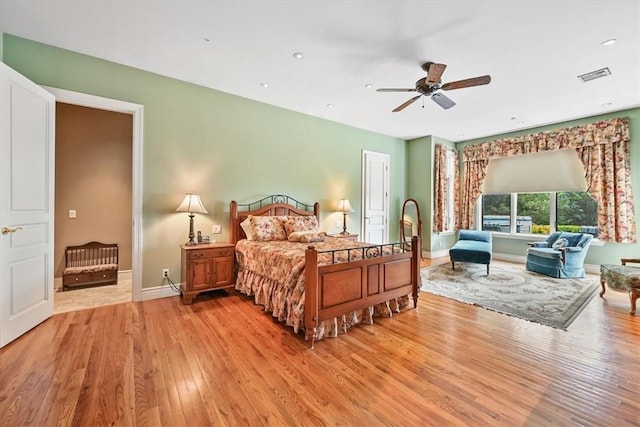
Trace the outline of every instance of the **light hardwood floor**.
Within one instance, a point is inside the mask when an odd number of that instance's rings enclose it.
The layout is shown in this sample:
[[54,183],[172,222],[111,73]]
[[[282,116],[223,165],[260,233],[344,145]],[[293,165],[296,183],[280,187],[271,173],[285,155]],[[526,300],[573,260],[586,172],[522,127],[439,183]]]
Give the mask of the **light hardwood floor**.
[[0,426],[65,425],[233,426],[237,425],[452,426],[640,426],[640,373],[639,364],[640,317],[630,317],[627,294],[608,291],[604,300],[596,296],[566,332],[542,326],[422,292],[418,307],[384,319],[376,319],[376,325],[361,325],[337,339],[324,339],[312,351],[302,338],[263,312],[245,296],[220,294],[204,295],[187,307],[176,297],[137,303],[120,304],[56,315],[0,351]]

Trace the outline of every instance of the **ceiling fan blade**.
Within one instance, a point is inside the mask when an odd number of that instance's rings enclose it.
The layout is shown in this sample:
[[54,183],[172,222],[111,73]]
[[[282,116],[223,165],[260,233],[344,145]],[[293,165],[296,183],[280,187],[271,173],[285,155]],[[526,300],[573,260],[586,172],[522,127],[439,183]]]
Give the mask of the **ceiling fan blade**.
[[451,108],[456,105],[456,103],[442,93],[436,92],[431,97],[431,99],[439,105],[445,110]]
[[440,64],[434,63],[429,66],[428,70],[427,79],[427,83],[431,83],[436,84],[440,82],[441,77],[443,73],[446,68],[446,64]]
[[416,89],[414,88],[380,88],[375,91],[380,92],[409,92],[416,91]]
[[486,75],[473,78],[446,83],[442,85],[441,89],[446,90],[450,90],[463,88],[476,86],[483,85],[490,83],[491,79],[490,75]]
[[412,98],[402,104],[391,111],[393,112],[397,112],[401,111],[405,108],[413,103],[421,97],[423,95],[419,95],[417,96]]

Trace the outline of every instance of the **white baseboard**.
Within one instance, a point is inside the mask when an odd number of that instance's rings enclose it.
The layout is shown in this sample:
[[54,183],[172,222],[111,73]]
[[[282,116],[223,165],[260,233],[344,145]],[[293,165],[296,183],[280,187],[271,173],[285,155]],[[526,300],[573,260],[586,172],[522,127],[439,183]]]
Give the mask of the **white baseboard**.
[[[180,293],[173,290],[168,284],[164,286],[148,287],[142,288],[142,301],[163,298],[176,296],[180,296]],[[180,286],[180,283],[175,285]]]
[[[492,259],[497,260],[506,261],[508,262],[526,264],[526,256],[520,256],[511,254],[501,253],[492,253]],[[449,256],[448,249],[435,252],[424,252],[426,258],[437,258],[447,256]],[[585,272],[589,274],[600,274],[600,265],[584,264]]]
[[515,263],[520,263],[524,264],[526,262],[526,258],[527,257],[510,254],[500,253],[493,253],[492,255],[492,259],[497,260],[505,261]]
[[132,278],[132,270],[125,270],[121,271],[118,271],[118,280],[131,280]]
[[446,249],[442,250],[433,252],[423,251],[423,256],[426,258],[430,259],[443,257],[449,255],[449,249]]

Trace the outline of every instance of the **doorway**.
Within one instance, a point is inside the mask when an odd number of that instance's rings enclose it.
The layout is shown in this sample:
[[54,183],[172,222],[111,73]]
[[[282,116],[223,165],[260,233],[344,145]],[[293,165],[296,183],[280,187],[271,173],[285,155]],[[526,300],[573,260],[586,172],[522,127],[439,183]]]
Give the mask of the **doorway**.
[[100,110],[126,114],[131,116],[132,133],[131,138],[131,201],[130,208],[131,214],[130,231],[131,235],[130,244],[130,274],[124,276],[124,280],[130,280],[131,290],[128,300],[138,301],[142,300],[140,243],[142,234],[141,226],[142,200],[142,145],[143,111],[142,105],[70,91],[48,87],[44,87],[55,96],[57,102],[77,106]]
[[[111,304],[130,302],[132,298],[131,285],[131,229],[132,117],[128,114],[56,102],[55,133],[55,197],[54,226],[54,271],[56,290],[54,297],[54,314]],[[62,278],[66,265],[65,249],[70,246],[82,245],[91,242],[97,242],[117,245],[118,257],[111,260],[116,262],[117,280],[97,286],[73,286],[62,289]],[[74,255],[79,256],[86,250],[78,250]]]

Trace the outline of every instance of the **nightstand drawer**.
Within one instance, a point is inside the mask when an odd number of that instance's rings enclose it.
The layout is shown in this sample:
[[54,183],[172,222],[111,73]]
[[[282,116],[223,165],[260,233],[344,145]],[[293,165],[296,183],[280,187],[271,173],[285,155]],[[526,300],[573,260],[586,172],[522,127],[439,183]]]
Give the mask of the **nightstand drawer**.
[[233,256],[233,249],[229,248],[224,248],[220,249],[209,249],[193,250],[189,251],[189,259],[194,260],[206,258],[213,258],[229,256]]

